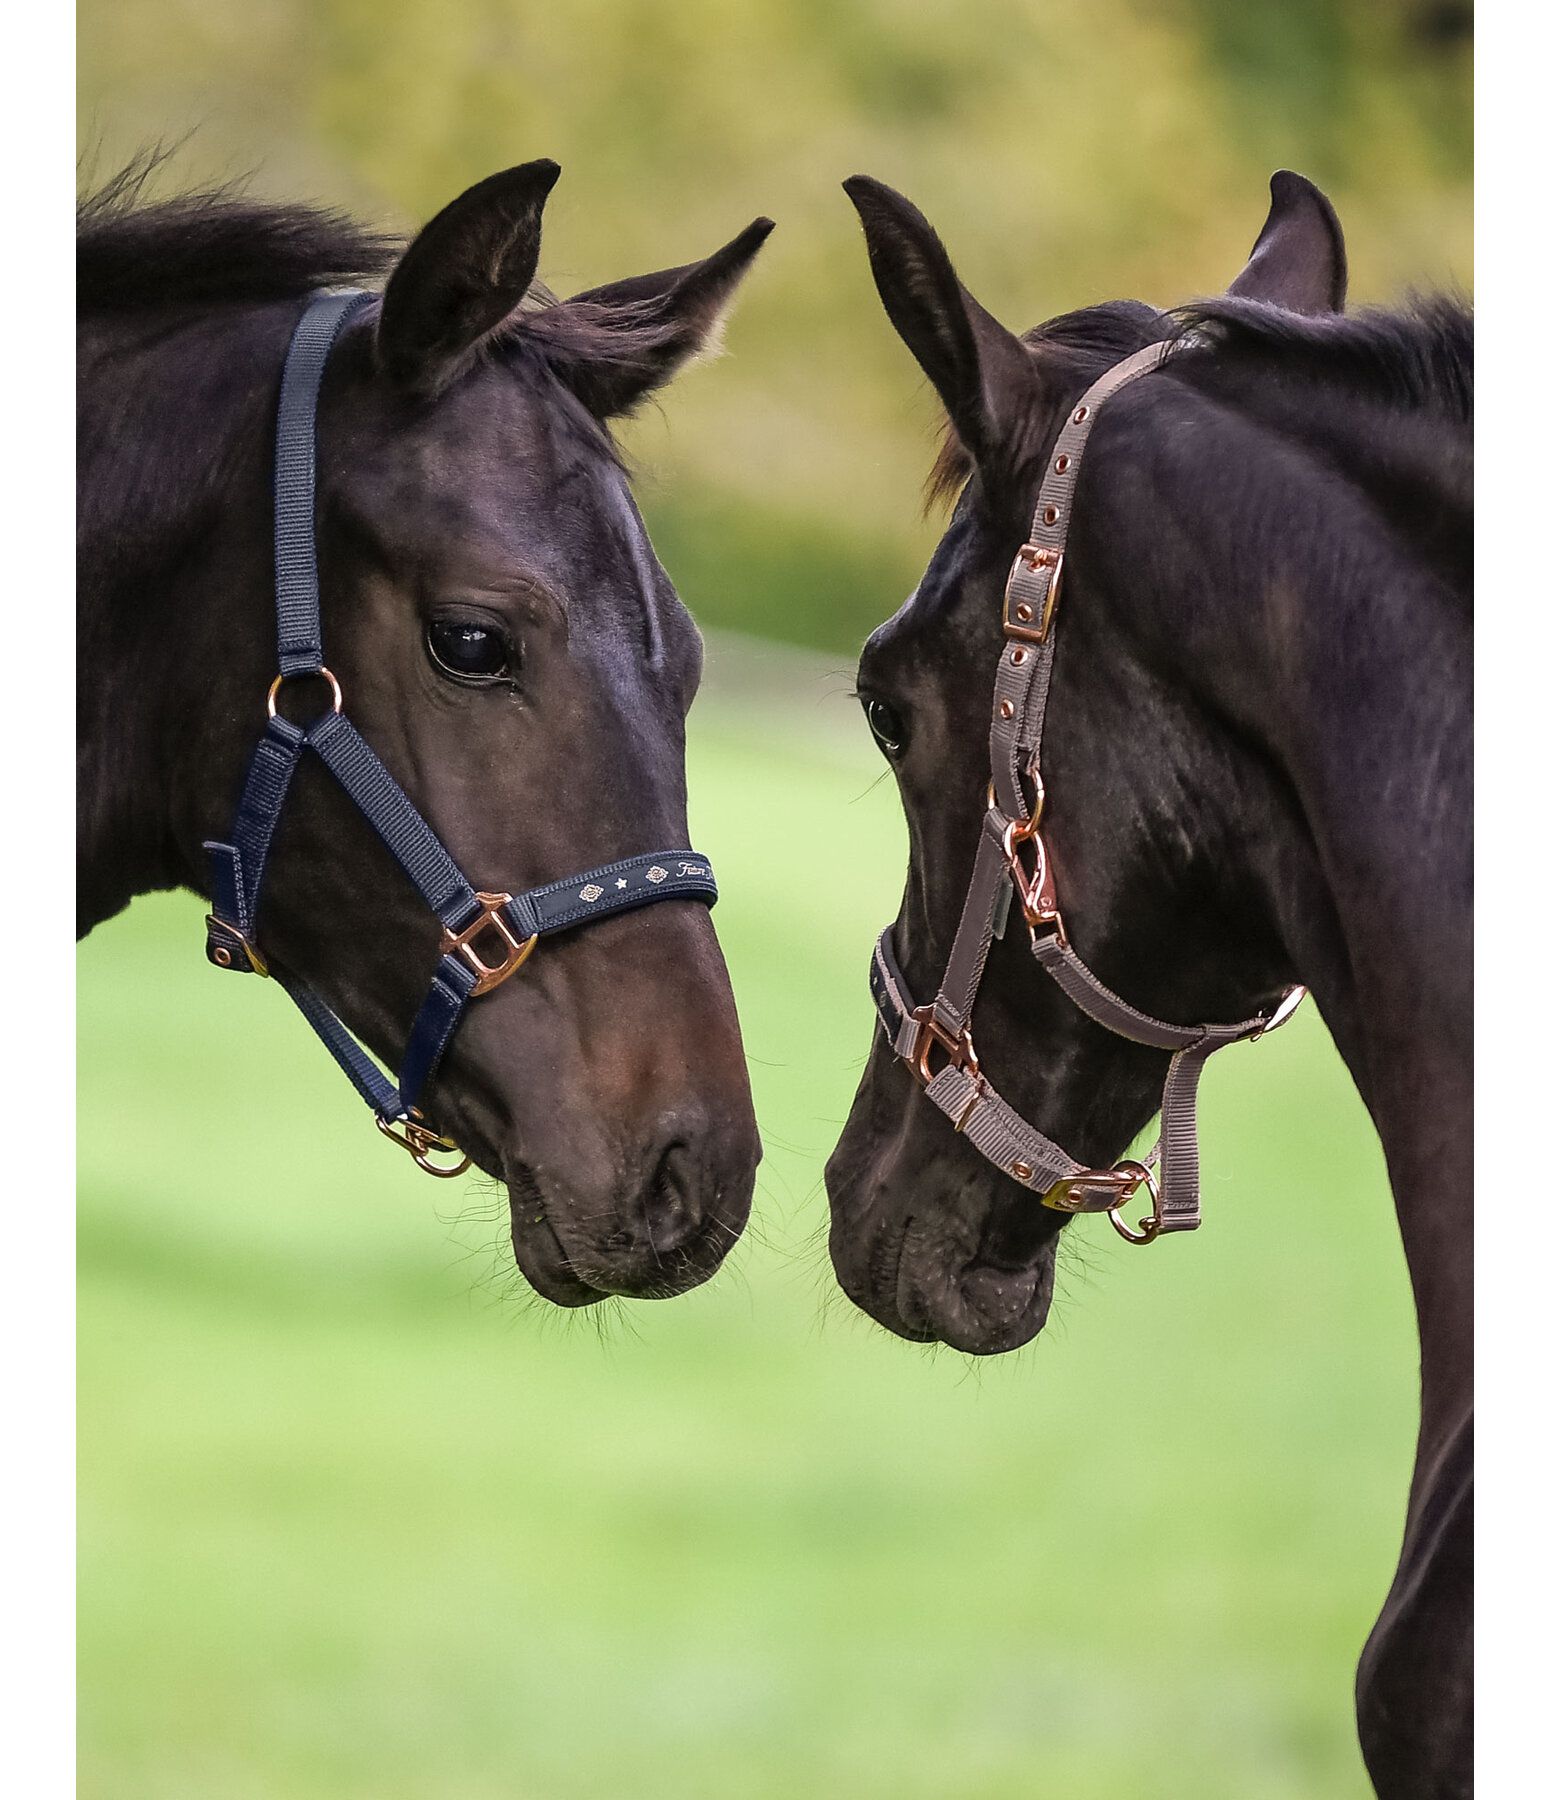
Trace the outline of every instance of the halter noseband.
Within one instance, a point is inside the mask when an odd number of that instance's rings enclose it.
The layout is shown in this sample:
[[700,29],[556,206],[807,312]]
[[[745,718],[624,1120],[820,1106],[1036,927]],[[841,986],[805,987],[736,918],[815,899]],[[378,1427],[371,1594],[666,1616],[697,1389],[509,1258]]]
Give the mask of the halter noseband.
[[[326,359],[346,323],[375,296],[352,292],[314,295],[298,323],[288,348],[279,399],[275,464],[275,538],[279,671],[268,693],[268,725],[250,763],[229,843],[206,842],[212,861],[212,912],[207,919],[206,957],[220,969],[275,975],[373,1112],[379,1128],[406,1148],[420,1167],[437,1176],[458,1175],[470,1162],[450,1139],[426,1124],[416,1104],[451,1038],[469,1000],[492,990],[526,963],[542,936],[664,899],[694,899],[712,905],[718,893],[708,860],[690,850],[665,850],[624,859],[520,894],[476,892],[433,831],[345,714],[340,684],[323,663],[315,535],[316,409]],[[440,961],[414,1023],[397,1085],[388,1079],[321,998],[301,980],[270,967],[256,944],[255,915],[270,844],[300,756],[312,750],[375,830],[443,924]],[[317,676],[330,686],[333,707],[305,728],[288,722],[277,710],[278,691],[289,678]],[[437,1165],[431,1153],[455,1155],[456,1166]]]
[[[1166,341],[1148,346],[1112,367],[1084,393],[1063,424],[1041,484],[1032,529],[1012,564],[1002,606],[1006,643],[997,668],[990,736],[992,780],[969,887],[939,991],[928,1005],[915,1006],[896,962],[890,926],[878,939],[871,966],[871,990],[885,1036],[931,1099],[987,1159],[1058,1212],[1107,1212],[1120,1236],[1147,1244],[1163,1233],[1195,1229],[1200,1222],[1197,1092],[1203,1064],[1218,1048],[1276,1029],[1294,1011],[1306,990],[1290,987],[1273,1013],[1234,1023],[1178,1027],[1130,1007],[1101,982],[1071,948],[1056,899],[1053,875],[1040,826],[1045,797],[1039,762],[1072,497],[1089,433],[1104,402],[1126,385],[1158,368],[1175,346]],[[992,938],[1003,934],[1014,892],[1030,934],[1033,955],[1075,1005],[1113,1033],[1173,1053],[1164,1088],[1159,1138],[1145,1159],[1096,1170],[1079,1164],[1008,1105],[982,1074],[974,1048],[969,1023]],[[1144,1187],[1153,1210],[1133,1229],[1118,1210]],[[1034,789],[1031,809],[1022,783],[1025,772]]]

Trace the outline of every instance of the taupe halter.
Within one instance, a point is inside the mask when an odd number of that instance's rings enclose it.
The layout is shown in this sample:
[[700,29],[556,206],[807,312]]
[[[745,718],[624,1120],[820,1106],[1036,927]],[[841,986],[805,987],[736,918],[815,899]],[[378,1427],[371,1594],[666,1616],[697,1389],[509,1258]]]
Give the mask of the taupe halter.
[[[872,992],[889,1042],[947,1118],[995,1165],[1059,1212],[1108,1212],[1117,1231],[1130,1242],[1149,1243],[1162,1233],[1195,1229],[1200,1222],[1197,1092],[1203,1064],[1219,1048],[1273,1030],[1292,1014],[1306,990],[1293,986],[1271,1014],[1229,1024],[1173,1025],[1138,1011],[1109,990],[1070,948],[1040,827],[1045,793],[1039,763],[1071,502],[1088,436],[1103,403],[1128,383],[1158,368],[1175,346],[1168,342],[1150,345],[1111,368],[1081,396],[1061,430],[1042,482],[1029,541],[1019,549],[1006,585],[1003,616],[1006,645],[998,664],[990,736],[992,782],[969,887],[940,989],[929,1005],[914,1005],[893,954],[890,926],[879,938],[872,962]],[[970,1030],[972,1010],[992,938],[1003,934],[1014,891],[1030,933],[1033,954],[1073,1003],[1114,1034],[1174,1052],[1163,1092],[1159,1140],[1143,1162],[1125,1161],[1109,1169],[1084,1168],[999,1097],[979,1067]],[[1118,1210],[1145,1187],[1153,1210],[1133,1229]],[[1034,789],[1031,809],[1022,783],[1025,772]]]

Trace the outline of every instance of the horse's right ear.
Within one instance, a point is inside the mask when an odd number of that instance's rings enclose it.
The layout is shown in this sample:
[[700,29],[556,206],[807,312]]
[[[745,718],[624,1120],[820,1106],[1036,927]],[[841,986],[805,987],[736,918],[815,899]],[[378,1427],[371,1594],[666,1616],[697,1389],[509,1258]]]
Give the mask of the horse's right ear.
[[492,175],[463,193],[426,224],[395,267],[384,292],[377,337],[380,364],[391,380],[420,393],[435,394],[469,359],[474,347],[512,312],[527,293],[538,267],[543,205],[560,172],[559,164],[543,158]]
[[1245,267],[1226,290],[1227,294],[1265,301],[1304,314],[1343,311],[1347,286],[1347,262],[1342,228],[1330,200],[1310,181],[1287,169],[1271,175],[1271,209]]
[[980,305],[957,278],[944,246],[919,210],[894,190],[867,176],[853,176],[842,185],[861,218],[874,278],[888,316],[936,390],[963,445],[983,471],[994,464],[996,453],[1038,397],[1040,386],[1032,352]]

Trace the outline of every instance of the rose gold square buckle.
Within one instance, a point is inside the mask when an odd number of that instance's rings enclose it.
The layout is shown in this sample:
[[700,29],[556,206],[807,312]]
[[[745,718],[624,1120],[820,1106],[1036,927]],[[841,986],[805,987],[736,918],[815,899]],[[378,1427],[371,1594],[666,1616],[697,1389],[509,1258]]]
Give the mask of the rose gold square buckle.
[[[470,998],[491,991],[523,965],[539,941],[537,933],[524,940],[515,936],[502,915],[502,910],[511,900],[510,894],[477,892],[476,896],[481,908],[481,914],[460,932],[444,929],[441,947],[441,955],[459,954],[476,977]],[[474,946],[475,941],[487,931],[493,931],[501,941],[504,951],[496,963],[485,963]]]
[[[919,1029],[913,1052],[907,1060],[910,1069],[922,1086],[927,1086],[948,1067],[964,1068],[972,1078],[977,1080],[980,1073],[971,1035],[967,1026],[955,1037],[936,1020],[931,1005],[916,1007],[911,1015]],[[933,1048],[939,1049],[946,1059],[942,1069],[932,1072],[929,1059]]]
[[[1027,543],[1020,547],[1008,576],[1003,601],[1003,626],[1006,636],[1017,641],[1042,644],[1046,641],[1055,617],[1063,572],[1063,550]],[[1021,566],[1031,570],[1048,569],[1052,572],[1041,609],[1029,600],[1013,602],[1012,587]]]

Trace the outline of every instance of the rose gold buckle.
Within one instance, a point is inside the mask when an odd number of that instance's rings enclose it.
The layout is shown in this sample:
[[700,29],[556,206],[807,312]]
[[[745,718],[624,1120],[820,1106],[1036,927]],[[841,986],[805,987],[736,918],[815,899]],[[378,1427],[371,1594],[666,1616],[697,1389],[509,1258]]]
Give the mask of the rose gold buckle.
[[[1064,551],[1027,543],[1019,548],[1008,576],[1003,598],[1003,628],[1007,637],[1023,642],[1044,644],[1054,621],[1063,573]],[[1033,570],[1048,568],[1053,571],[1041,610],[1028,601],[1012,602],[1012,585],[1021,565]]]
[[[444,928],[441,955],[459,954],[477,978],[469,996],[478,996],[493,989],[519,969],[536,947],[539,933],[519,940],[501,915],[511,899],[510,894],[477,892],[476,897],[482,909],[479,917],[459,932]],[[504,946],[501,961],[492,964],[485,962],[474,947],[474,940],[487,930],[494,930]]]
[[[1056,1183],[1041,1199],[1044,1206],[1070,1214],[1106,1212],[1117,1234],[1133,1244],[1152,1243],[1161,1231],[1160,1196],[1156,1178],[1146,1163],[1125,1159],[1109,1169],[1085,1169]],[[1120,1216],[1119,1209],[1144,1188],[1152,1199],[1152,1213],[1133,1228]]]
[[[1032,818],[1009,820],[1002,833],[1001,845],[1008,869],[1016,888],[1023,916],[1032,936],[1037,936],[1039,927],[1054,924],[1057,940],[1064,946],[1068,941],[1056,898],[1054,880],[1046,845],[1038,828],[1038,820],[1042,813],[1042,784],[1037,811]],[[1019,851],[1023,843],[1032,843],[1036,866],[1031,876],[1024,866]]]
[[914,1047],[907,1061],[911,1071],[922,1086],[927,1086],[946,1069],[931,1071],[929,1064],[930,1051],[935,1044],[946,1053],[948,1067],[964,1068],[976,1082],[980,1077],[979,1065],[968,1026],[956,1038],[934,1018],[930,1004],[915,1008],[911,1015],[918,1028]]
[[[455,1178],[471,1166],[471,1159],[449,1138],[435,1131],[424,1123],[423,1116],[418,1108],[411,1107],[403,1118],[388,1122],[378,1115],[375,1122],[382,1133],[410,1153],[417,1166],[434,1177],[445,1179]],[[454,1167],[438,1165],[429,1160],[432,1151],[456,1156],[460,1159]]]

